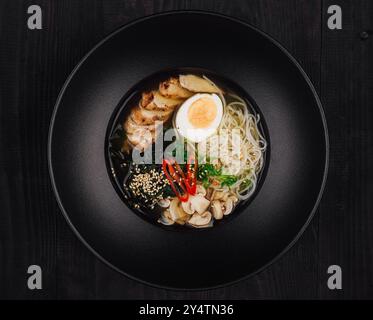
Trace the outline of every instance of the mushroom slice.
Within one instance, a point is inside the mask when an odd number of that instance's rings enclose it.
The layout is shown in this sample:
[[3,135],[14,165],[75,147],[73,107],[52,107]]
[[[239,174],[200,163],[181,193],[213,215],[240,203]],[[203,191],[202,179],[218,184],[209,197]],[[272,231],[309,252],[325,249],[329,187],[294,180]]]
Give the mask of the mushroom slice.
[[208,211],[206,211],[202,214],[195,213],[189,220],[188,223],[189,224],[195,227],[207,227],[211,221],[212,216],[210,212]]
[[190,91],[184,88],[180,85],[179,79],[175,77],[172,77],[167,80],[160,83],[159,88],[160,93],[164,96],[168,98],[178,99],[183,98],[187,98],[193,95],[193,92]]
[[191,207],[200,214],[204,213],[207,209],[210,204],[210,201],[208,200],[203,196],[199,194],[192,196],[190,196]]
[[175,224],[183,225],[187,222],[182,219],[179,219],[175,221],[177,223]]
[[230,198],[228,198],[224,205],[223,215],[224,213],[224,215],[228,215],[232,212],[233,208],[233,200]]
[[191,198],[189,197],[188,201],[184,202],[181,203],[182,208],[187,214],[191,215],[196,211],[192,208],[192,204],[190,200]]
[[225,202],[226,201],[227,201],[229,197],[229,193],[226,192],[222,198],[221,200]]
[[174,224],[174,221],[171,219],[170,215],[170,211],[168,210],[164,210],[166,211],[163,211],[159,219],[158,218],[158,222],[164,225],[170,225]]
[[184,215],[177,220],[176,223],[179,224],[184,225],[190,218],[192,216],[185,213],[184,214]]
[[218,93],[222,91],[217,87],[207,80],[203,78],[190,74],[187,75],[180,75],[179,77],[180,85],[184,88],[190,91],[195,92],[216,93]]
[[161,95],[159,91],[153,91],[149,92],[145,92],[142,94],[142,98],[140,103],[141,107],[142,107],[148,110],[165,111],[173,111],[176,107],[182,103],[183,99],[174,99],[166,97],[162,95]]
[[201,196],[206,196],[207,192],[205,188],[201,185],[197,185],[196,190],[196,194],[203,195]]
[[235,194],[233,194],[228,198],[231,199],[233,202],[234,203],[238,202],[239,199],[238,198]]
[[218,200],[223,199],[223,198],[225,194],[225,192],[221,191],[215,191],[214,195],[213,196],[213,200]]
[[180,205],[180,201],[178,198],[174,198],[171,202],[169,210],[171,219],[176,222],[177,220],[182,219],[184,218],[186,214]]
[[169,199],[165,198],[166,199],[161,199],[158,201],[158,205],[162,208],[167,208],[169,207],[171,202],[170,201]]
[[211,201],[213,198],[215,191],[215,189],[209,187],[206,192],[206,193],[205,197],[209,200]]
[[213,200],[211,206],[211,210],[213,215],[216,220],[219,220],[223,218],[223,214],[222,207],[220,201],[216,200]]

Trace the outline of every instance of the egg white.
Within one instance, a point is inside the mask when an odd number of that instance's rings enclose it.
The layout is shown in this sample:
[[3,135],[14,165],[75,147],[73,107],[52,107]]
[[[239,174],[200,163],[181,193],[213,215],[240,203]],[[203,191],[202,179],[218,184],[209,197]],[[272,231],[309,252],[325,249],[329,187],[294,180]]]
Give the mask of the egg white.
[[[184,102],[180,107],[177,112],[176,116],[175,121],[176,128],[180,134],[185,138],[193,142],[197,143],[206,140],[210,136],[214,134],[218,128],[221,122],[223,115],[223,105],[221,100],[218,95],[214,94],[207,94],[204,93],[200,94],[196,94],[191,97]],[[215,118],[211,124],[206,128],[195,128],[190,122],[188,116],[188,112],[190,107],[193,103],[201,98],[205,98],[212,99],[216,107],[217,114]]]

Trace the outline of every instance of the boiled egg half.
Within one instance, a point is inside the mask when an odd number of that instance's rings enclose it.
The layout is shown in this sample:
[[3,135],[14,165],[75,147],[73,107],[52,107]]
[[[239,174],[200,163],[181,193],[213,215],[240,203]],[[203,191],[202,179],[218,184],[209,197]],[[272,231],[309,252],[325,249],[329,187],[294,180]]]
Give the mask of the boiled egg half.
[[176,128],[181,135],[192,142],[200,142],[206,139],[210,136],[215,133],[219,126],[223,115],[223,105],[221,100],[218,95],[214,94],[200,93],[202,94],[195,94],[184,102],[177,111],[175,122]]

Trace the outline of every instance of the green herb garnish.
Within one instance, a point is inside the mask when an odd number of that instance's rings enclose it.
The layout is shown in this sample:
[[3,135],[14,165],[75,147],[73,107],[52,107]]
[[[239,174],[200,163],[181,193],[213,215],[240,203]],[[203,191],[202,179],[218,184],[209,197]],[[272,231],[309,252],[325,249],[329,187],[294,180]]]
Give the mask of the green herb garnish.
[[209,163],[205,163],[207,164],[200,165],[198,169],[198,175],[197,173],[198,180],[202,181],[204,187],[206,188],[210,185],[209,178],[213,178],[219,181],[222,187],[223,186],[230,186],[237,182],[238,179],[237,176],[232,175],[228,175],[222,174],[222,169],[220,168],[216,168],[213,164]]

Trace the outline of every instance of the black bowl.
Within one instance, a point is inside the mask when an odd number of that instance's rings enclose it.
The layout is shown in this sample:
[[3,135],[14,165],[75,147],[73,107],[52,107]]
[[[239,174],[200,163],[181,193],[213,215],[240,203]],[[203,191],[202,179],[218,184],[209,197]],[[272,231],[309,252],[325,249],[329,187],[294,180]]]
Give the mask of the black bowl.
[[[115,269],[132,278],[154,285],[165,287],[191,289],[215,287],[236,281],[256,272],[272,262],[296,241],[310,221],[320,199],[326,177],[328,158],[328,140],[325,120],[319,99],[308,77],[290,54],[270,37],[241,21],[210,13],[186,11],[165,13],[141,19],[123,27],[100,42],[76,67],[64,86],[58,99],[52,119],[49,140],[49,167],[55,193],[63,214],[79,238],[100,258]],[[108,128],[123,98],[132,87],[150,75],[165,69],[177,69],[186,67],[206,69],[225,78],[231,79],[254,99],[264,118],[271,143],[271,150],[261,188],[254,199],[234,218],[218,227],[196,232],[169,231],[146,221],[127,207],[114,187],[106,163],[106,142]]]

